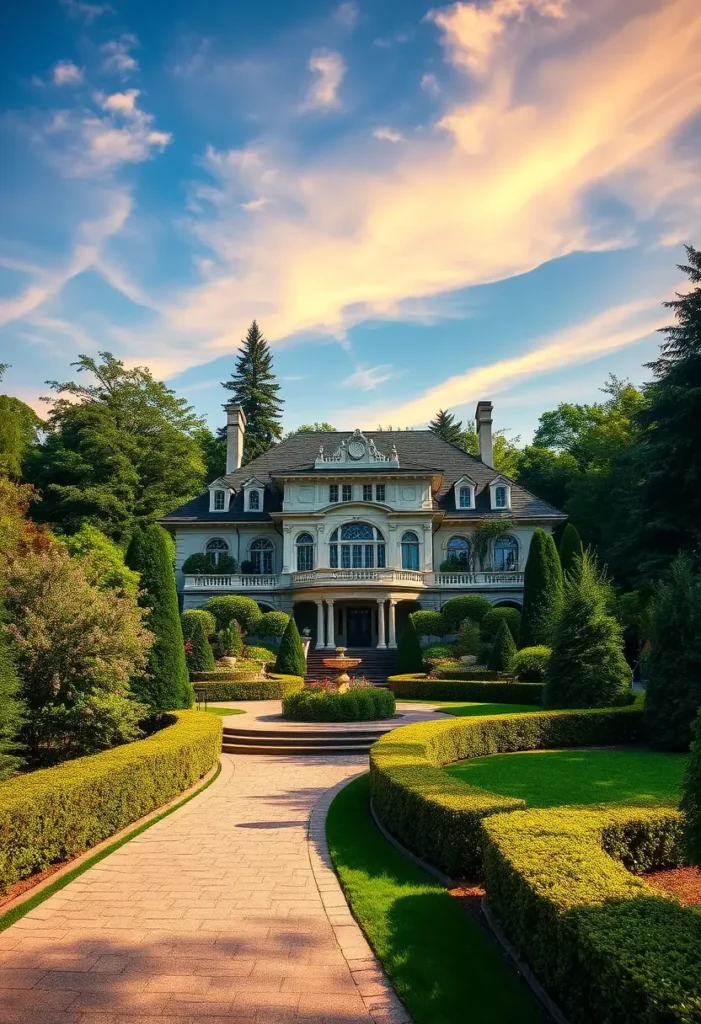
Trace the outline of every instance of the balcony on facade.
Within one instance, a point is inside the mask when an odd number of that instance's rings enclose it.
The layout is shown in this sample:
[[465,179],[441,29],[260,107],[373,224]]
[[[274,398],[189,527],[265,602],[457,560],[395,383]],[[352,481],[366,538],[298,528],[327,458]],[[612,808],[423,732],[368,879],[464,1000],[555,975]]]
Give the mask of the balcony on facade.
[[426,572],[388,568],[341,568],[337,569],[321,568],[315,570],[278,574],[188,575],[184,577],[184,592],[196,592],[211,591],[230,593],[265,590],[272,591],[316,587],[332,588],[353,585],[388,587],[395,589],[484,590],[523,589],[523,571],[511,571]]

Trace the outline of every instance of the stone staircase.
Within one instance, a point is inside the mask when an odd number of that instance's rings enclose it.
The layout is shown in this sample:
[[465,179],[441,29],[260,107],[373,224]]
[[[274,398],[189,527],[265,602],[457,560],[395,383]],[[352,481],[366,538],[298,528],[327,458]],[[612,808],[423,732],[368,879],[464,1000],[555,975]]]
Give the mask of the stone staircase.
[[[348,656],[362,658],[361,663],[355,670],[350,670],[349,674],[365,677],[376,685],[385,686],[389,675],[393,674],[396,655],[396,650],[379,650],[372,648],[348,648],[347,652]],[[334,651],[329,650],[309,650],[307,664],[306,682],[332,677],[337,673],[323,665],[323,658],[333,656]]]
[[389,730],[385,728],[359,727],[344,727],[339,724],[328,728],[318,727],[304,729],[295,727],[271,729],[256,729],[225,726],[223,730],[222,752],[232,754],[306,756],[344,756],[366,754],[379,737]]

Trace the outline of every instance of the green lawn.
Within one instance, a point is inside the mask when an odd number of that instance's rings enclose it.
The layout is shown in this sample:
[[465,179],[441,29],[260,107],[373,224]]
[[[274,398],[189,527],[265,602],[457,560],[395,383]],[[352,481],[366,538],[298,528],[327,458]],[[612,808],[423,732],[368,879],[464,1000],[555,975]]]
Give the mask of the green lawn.
[[331,856],[354,915],[359,922],[415,1024],[534,1024],[543,1020],[537,1002],[472,917],[432,877],[408,860],[378,832],[369,814],[369,777],[365,775],[345,787],[332,803],[327,821],[327,835]]
[[614,803],[633,805],[677,804],[680,798],[686,755],[663,753],[640,749],[567,749],[512,754],[492,755],[459,762],[446,768],[447,772],[465,782],[496,793],[525,799],[529,806],[536,807]]
[[453,703],[440,708],[441,712],[460,717],[469,717],[534,712],[543,710],[540,706],[497,703],[463,703],[457,704]]
[[230,715],[245,714],[246,712],[242,709],[214,707],[210,706],[210,707],[200,709],[200,710],[219,715],[223,717]]

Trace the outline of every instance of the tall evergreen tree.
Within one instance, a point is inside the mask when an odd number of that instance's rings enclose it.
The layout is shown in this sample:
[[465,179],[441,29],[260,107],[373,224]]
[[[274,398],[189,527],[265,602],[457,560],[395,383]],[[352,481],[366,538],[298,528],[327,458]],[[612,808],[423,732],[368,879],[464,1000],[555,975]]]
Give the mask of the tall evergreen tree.
[[581,558],[583,553],[583,547],[581,539],[577,530],[571,523],[567,523],[564,529],[560,544],[559,553],[560,561],[563,574],[570,572],[575,568],[577,560]]
[[506,619],[501,619],[487,663],[487,668],[494,672],[507,672],[517,651],[516,645]]
[[524,574],[523,608],[521,621],[520,648],[542,645],[549,645],[552,639],[552,630],[562,604],[563,582],[559,556],[552,536],[537,528],[532,536]]
[[623,640],[621,626],[607,611],[609,585],[589,554],[585,552],[574,571],[565,578],[563,604],[555,625],[552,638],[552,652],[546,672],[546,704],[551,707],[573,708],[606,707],[621,702],[630,686],[631,675],[623,653]]
[[232,392],[234,398],[243,408],[247,421],[244,442],[243,465],[262,454],[282,438],[281,413],[283,402],[278,396],[279,386],[272,368],[272,353],[255,320],[250,325],[236,362],[234,373],[229,381],[223,383],[223,387]]
[[665,304],[676,315],[676,324],[663,329],[666,339],[661,345],[659,358],[648,364],[656,379],[645,389],[646,403],[636,416],[642,429],[642,442],[638,449],[637,465],[643,480],[637,526],[631,533],[639,558],[644,560],[648,576],[653,575],[680,551],[691,551],[701,543],[701,251],[687,245],[686,250],[688,265],[679,266],[695,287]]
[[155,641],[149,653],[148,673],[132,682],[132,690],[137,698],[147,704],[156,712],[191,707],[193,700],[193,692],[189,682],[173,567],[173,546],[171,538],[159,525],[154,524],[144,528],[136,528],[125,556],[126,565],[140,574],[141,584],[140,605],[148,610],[147,626],[155,635]]
[[701,866],[701,709],[699,709],[695,726],[695,737],[691,747],[691,754],[686,771],[684,791],[681,807],[685,815],[685,834],[687,850],[694,864]]
[[275,671],[281,674],[298,676],[303,678],[306,673],[306,661],[300,635],[294,617],[290,617],[281,640],[275,665]]
[[439,410],[434,420],[430,421],[429,425],[429,429],[443,438],[444,440],[457,445],[460,445],[463,438],[463,426],[461,421],[455,421],[454,415],[445,410]]
[[648,679],[644,718],[651,745],[659,749],[687,751],[689,747],[694,717],[701,704],[701,579],[686,556],[681,556],[675,559],[655,594],[650,625],[650,646],[647,668]]
[[21,760],[16,754],[16,741],[23,718],[24,705],[19,698],[20,684],[13,658],[4,634],[0,629],[0,780],[7,778],[20,766]]

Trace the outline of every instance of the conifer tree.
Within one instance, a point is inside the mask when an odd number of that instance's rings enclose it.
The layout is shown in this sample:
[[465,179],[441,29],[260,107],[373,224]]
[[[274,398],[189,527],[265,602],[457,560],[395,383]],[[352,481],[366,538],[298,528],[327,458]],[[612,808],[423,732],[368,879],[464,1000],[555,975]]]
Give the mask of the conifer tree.
[[215,667],[214,656],[208,638],[208,625],[209,613],[194,609],[183,612],[181,618],[181,623],[185,645],[186,664],[190,673],[197,672],[212,671]]
[[396,655],[395,670],[397,674],[420,673],[423,667],[423,657],[419,637],[413,619],[409,616],[401,636]]
[[24,706],[18,697],[20,685],[13,658],[4,634],[0,631],[0,780],[7,778],[20,766],[21,760],[15,753],[17,736],[22,723]]
[[564,601],[553,631],[552,652],[546,672],[546,704],[551,707],[578,708],[611,706],[621,702],[630,688],[631,674],[624,656],[622,630],[616,619],[607,612],[608,584],[591,556],[585,552],[574,571],[564,580]]
[[430,421],[429,425],[429,429],[440,436],[445,440],[454,444],[459,445],[463,436],[463,426],[461,421],[455,421],[454,415],[445,410],[439,410],[434,420]]
[[567,523],[563,532],[560,544],[559,553],[560,561],[563,574],[570,572],[575,568],[576,562],[583,555],[583,547],[581,539],[577,530],[571,523]]
[[651,746],[660,749],[686,751],[689,747],[694,718],[701,703],[701,579],[688,558],[681,556],[675,559],[655,594],[650,625],[650,647],[647,662],[647,688],[644,719]]
[[516,645],[506,620],[502,619],[499,625],[492,649],[488,660],[487,667],[491,672],[507,672],[517,651]]
[[523,608],[521,622],[520,647],[527,647],[550,644],[553,626],[562,604],[563,581],[559,556],[552,536],[537,527],[532,537],[524,574]]
[[234,373],[229,381],[223,383],[223,387],[233,392],[233,399],[242,406],[247,420],[244,438],[243,465],[265,452],[283,436],[280,421],[283,402],[278,396],[279,388],[272,367],[272,353],[255,320],[250,325],[236,362]]
[[298,676],[303,678],[306,674],[306,661],[300,635],[294,617],[291,616],[281,640],[274,671],[280,674]]
[[701,867],[701,707],[696,717],[694,741],[691,746],[691,753],[686,771],[684,790],[684,795],[681,804],[681,808],[685,815],[685,835],[687,850],[693,863]]
[[126,565],[140,574],[141,584],[139,604],[148,610],[147,626],[156,636],[148,657],[149,662],[147,674],[132,681],[132,690],[136,698],[147,704],[156,712],[189,707],[193,704],[193,692],[189,682],[173,567],[173,546],[171,538],[159,525],[154,524],[144,528],[137,528],[132,537],[125,558]]

